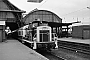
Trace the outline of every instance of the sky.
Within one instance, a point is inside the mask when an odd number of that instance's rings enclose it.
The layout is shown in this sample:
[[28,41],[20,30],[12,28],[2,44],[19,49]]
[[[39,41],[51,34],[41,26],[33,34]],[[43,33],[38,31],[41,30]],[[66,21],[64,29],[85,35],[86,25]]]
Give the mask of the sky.
[[27,14],[31,11],[36,8],[40,10],[48,10],[56,14],[61,18],[62,18],[62,21],[66,23],[71,22],[80,21],[82,22],[76,25],[83,24],[89,24],[90,26],[90,9],[86,8],[89,7],[90,7],[90,0],[44,0],[40,3],[27,2],[27,0],[9,0],[9,1],[20,9],[26,11],[26,15]]

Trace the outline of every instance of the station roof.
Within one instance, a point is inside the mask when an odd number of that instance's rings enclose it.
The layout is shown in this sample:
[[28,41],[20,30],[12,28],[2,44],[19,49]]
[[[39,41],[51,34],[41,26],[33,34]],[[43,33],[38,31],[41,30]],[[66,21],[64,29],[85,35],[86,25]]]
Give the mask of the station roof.
[[1,12],[16,12],[20,13],[18,12],[24,13],[26,11],[22,11],[14,10],[4,10],[0,9]]
[[23,11],[18,8],[7,0],[0,0],[0,11],[3,12],[19,12],[24,13],[26,11]]
[[26,24],[29,24],[29,22],[37,21],[39,19],[41,21],[56,22],[62,22],[62,18],[61,18],[53,12],[46,10],[38,10],[37,8],[31,11],[24,17],[22,21]]

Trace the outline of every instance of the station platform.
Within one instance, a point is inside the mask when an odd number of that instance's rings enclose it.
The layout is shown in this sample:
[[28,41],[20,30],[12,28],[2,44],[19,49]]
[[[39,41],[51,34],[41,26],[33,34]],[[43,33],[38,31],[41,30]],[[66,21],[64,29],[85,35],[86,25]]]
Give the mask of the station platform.
[[81,39],[69,37],[67,38],[58,38],[58,40],[65,41],[73,42],[86,44],[90,44],[90,39]]
[[11,40],[7,40],[7,42],[4,42],[0,43],[0,60],[50,60],[40,54],[29,48],[21,43],[17,40],[13,40],[15,39]]

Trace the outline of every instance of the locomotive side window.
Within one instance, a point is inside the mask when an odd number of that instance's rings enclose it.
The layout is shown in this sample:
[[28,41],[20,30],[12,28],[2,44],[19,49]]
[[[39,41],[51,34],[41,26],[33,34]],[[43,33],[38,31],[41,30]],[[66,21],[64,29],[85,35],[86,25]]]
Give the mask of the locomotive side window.
[[18,35],[20,35],[20,31],[19,30]]
[[21,36],[23,35],[23,31],[21,29],[18,34]]
[[21,31],[21,35],[23,35],[23,31]]

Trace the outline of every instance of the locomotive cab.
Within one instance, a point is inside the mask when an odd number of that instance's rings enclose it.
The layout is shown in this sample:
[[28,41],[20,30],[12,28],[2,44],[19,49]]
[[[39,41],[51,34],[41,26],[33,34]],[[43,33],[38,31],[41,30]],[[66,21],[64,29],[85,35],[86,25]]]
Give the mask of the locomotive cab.
[[57,41],[54,33],[53,36],[55,37],[52,37],[51,27],[47,26],[40,26],[36,28],[36,34],[34,34],[33,41],[34,41],[34,45],[33,49],[37,49],[38,48],[36,47],[41,48],[41,46],[45,48],[49,48],[53,47],[58,48]]
[[20,28],[18,31],[19,32],[19,36],[23,37],[22,41],[28,42],[29,43],[31,48],[36,49],[40,49],[38,48],[42,49],[45,48],[46,49],[50,48],[48,49],[54,48],[58,48],[57,41],[57,37],[55,33],[52,33],[52,31],[50,25],[49,27],[47,23],[43,23],[39,22],[39,23],[36,21],[37,22],[33,22],[33,23]]
[[39,26],[41,27],[37,27],[37,41],[40,42],[50,42],[51,40],[51,27],[47,26]]

